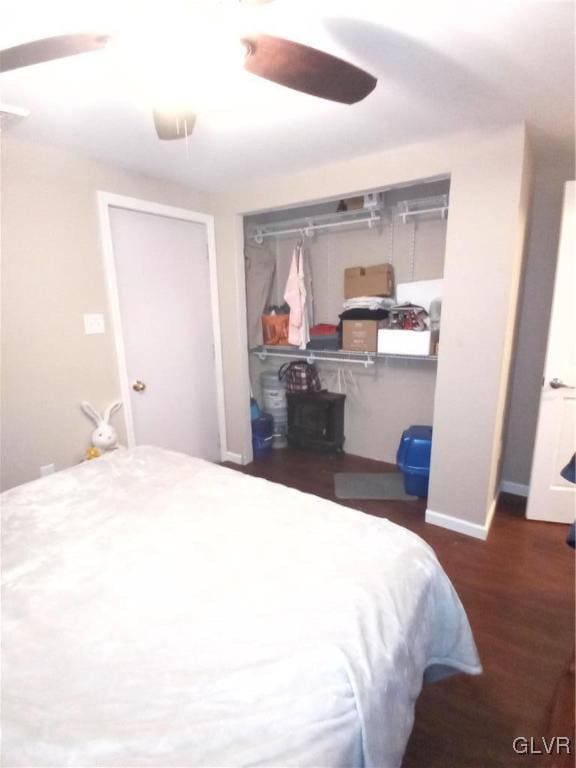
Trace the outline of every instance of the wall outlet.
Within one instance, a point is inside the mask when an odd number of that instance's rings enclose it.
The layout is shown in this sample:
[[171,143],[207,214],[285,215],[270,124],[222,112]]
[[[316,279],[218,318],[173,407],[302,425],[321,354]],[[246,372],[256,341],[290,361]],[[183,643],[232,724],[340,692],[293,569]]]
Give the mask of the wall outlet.
[[86,335],[99,334],[103,334],[105,330],[104,316],[101,314],[84,314],[83,318],[84,320],[84,329]]
[[44,465],[40,467],[40,473],[41,477],[43,477],[51,474],[55,472],[55,465],[56,464],[52,463],[50,464]]

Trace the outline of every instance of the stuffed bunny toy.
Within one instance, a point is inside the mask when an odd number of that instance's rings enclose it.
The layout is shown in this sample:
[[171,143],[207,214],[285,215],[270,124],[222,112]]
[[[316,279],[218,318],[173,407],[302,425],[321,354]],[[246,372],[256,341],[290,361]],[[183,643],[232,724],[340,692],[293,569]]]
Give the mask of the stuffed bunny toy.
[[111,416],[123,405],[119,401],[112,404],[106,409],[103,417],[96,411],[90,403],[82,400],[81,405],[82,410],[94,421],[96,428],[93,432],[91,438],[93,447],[102,452],[109,451],[118,448],[117,434],[115,428],[109,423]]

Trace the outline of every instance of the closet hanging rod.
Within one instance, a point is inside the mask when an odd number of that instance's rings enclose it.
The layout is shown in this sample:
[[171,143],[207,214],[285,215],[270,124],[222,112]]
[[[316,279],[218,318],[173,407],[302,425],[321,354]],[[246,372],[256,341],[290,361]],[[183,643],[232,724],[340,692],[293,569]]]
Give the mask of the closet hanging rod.
[[341,356],[326,354],[326,351],[320,350],[301,350],[297,349],[293,350],[271,350],[265,347],[262,347],[251,350],[251,353],[256,355],[261,361],[265,361],[269,357],[280,357],[300,359],[306,359],[307,362],[325,362],[361,364],[366,368],[375,364],[376,353],[348,353],[344,352]]
[[382,215],[373,213],[368,217],[315,224],[311,222],[304,226],[285,229],[268,231],[263,229],[258,229],[249,237],[258,244],[262,243],[264,239],[271,237],[275,237],[292,234],[298,234],[302,237],[312,238],[314,231],[329,229],[345,226],[367,223],[369,229],[373,228],[374,224],[382,219]]

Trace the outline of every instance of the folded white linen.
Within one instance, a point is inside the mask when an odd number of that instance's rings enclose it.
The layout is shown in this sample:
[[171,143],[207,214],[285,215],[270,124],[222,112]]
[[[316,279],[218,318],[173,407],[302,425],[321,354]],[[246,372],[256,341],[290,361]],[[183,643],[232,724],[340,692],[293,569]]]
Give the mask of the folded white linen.
[[369,296],[365,297],[357,297],[345,300],[343,304],[343,310],[354,309],[388,309],[395,304],[394,299],[386,297],[374,297]]

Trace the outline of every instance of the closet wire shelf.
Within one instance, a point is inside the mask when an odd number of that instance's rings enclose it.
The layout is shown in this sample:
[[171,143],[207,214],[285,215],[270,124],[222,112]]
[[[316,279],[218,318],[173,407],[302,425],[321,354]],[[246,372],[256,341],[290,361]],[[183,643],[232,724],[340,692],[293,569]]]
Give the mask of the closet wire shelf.
[[270,357],[278,357],[296,359],[304,359],[308,362],[331,362],[355,364],[359,364],[367,368],[387,359],[430,361],[437,361],[437,356],[431,355],[382,354],[370,352],[357,352],[341,350],[304,350],[288,347],[274,347],[258,346],[249,351],[263,361]]
[[354,228],[366,226],[370,229],[382,230],[382,225],[393,218],[400,218],[405,225],[409,219],[425,215],[438,214],[443,219],[447,219],[449,208],[449,196],[445,194],[413,200],[406,200],[386,209],[382,204],[356,210],[328,213],[271,223],[250,225],[247,232],[247,239],[261,245],[265,239],[297,235],[302,238],[313,238],[316,232],[332,231],[341,227]]
[[295,234],[303,238],[313,238],[315,233],[321,231],[329,231],[342,227],[354,227],[366,225],[371,230],[383,221],[384,215],[380,207],[369,209],[362,209],[353,211],[334,213],[285,221],[275,225],[271,224],[252,227],[247,238],[261,245],[264,239],[282,237]]

